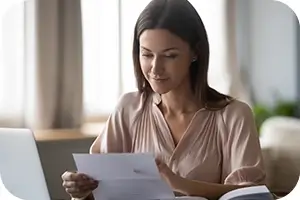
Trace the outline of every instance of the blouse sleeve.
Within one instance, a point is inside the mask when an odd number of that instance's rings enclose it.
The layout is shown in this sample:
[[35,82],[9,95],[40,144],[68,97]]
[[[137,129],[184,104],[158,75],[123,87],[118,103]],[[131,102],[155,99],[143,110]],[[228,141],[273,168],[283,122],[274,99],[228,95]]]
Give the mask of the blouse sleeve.
[[130,117],[125,105],[130,97],[129,95],[124,95],[120,100],[115,110],[109,117],[102,131],[98,136],[92,145],[90,149],[90,153],[116,153],[131,152],[131,142],[132,144],[131,136],[129,130],[129,119]]
[[254,185],[265,184],[265,173],[263,163],[262,153],[258,135],[255,124],[253,114],[250,107],[246,104],[238,101],[228,105],[223,114],[223,118],[225,126],[227,130],[226,136],[227,136],[223,143],[223,157],[222,176],[222,180],[224,184],[244,185]]

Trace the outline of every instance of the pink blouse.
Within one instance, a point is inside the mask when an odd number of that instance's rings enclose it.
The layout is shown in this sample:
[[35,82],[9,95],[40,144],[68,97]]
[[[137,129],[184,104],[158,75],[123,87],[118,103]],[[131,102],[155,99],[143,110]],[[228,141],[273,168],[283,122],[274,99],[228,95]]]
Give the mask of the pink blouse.
[[160,95],[154,93],[153,95],[146,99],[144,95],[138,92],[132,92],[122,96],[114,113],[112,113],[107,122],[105,127],[99,136],[101,153],[118,152],[147,153],[151,153],[160,158],[176,173],[184,177],[189,179],[213,183],[230,184],[265,184],[265,175],[260,144],[252,112],[248,105],[237,100],[233,100],[229,105],[222,109],[217,111],[210,111],[206,109],[201,109],[196,113],[182,137],[177,146],[175,146],[170,130],[161,112],[157,106],[161,100]]

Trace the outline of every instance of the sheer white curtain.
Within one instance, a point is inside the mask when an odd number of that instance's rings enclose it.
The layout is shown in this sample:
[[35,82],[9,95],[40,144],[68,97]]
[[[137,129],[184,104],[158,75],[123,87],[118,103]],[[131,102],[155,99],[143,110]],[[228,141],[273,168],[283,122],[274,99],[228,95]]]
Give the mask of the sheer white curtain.
[[[132,59],[132,45],[134,26],[138,16],[143,9],[151,0],[81,0],[83,36],[83,80],[84,113],[86,117],[95,116],[107,116],[114,108],[118,100],[119,96],[123,93],[136,90]],[[40,102],[34,97],[37,92],[34,86],[36,80],[33,75],[36,70],[34,67],[36,65],[34,56],[29,56],[24,54],[24,45],[26,41],[27,52],[34,52],[35,48],[33,31],[35,25],[26,19],[26,26],[24,26],[24,4],[19,3],[9,10],[2,20],[3,24],[2,41],[2,50],[4,59],[0,65],[0,124],[10,126],[22,126],[25,124],[24,119],[34,119],[36,115],[35,110]],[[228,29],[235,28],[229,25],[228,20],[234,19],[234,15],[228,18],[228,3],[231,1],[223,0],[216,1],[198,0],[190,0],[200,15],[207,29],[211,52],[209,75],[209,81],[210,85],[222,92],[229,94],[231,93],[238,94],[236,91],[232,92],[232,88],[239,91],[239,88],[233,88],[232,86],[240,85],[238,74],[238,69],[235,62],[235,37]],[[33,12],[28,9],[27,17]],[[25,28],[26,34],[23,33]]]
[[84,78],[84,111],[86,117],[95,117],[108,115],[115,107],[119,97],[123,93],[136,90],[135,83],[132,60],[132,43],[134,27],[137,17],[142,10],[151,0],[81,0],[82,14],[83,38],[83,56]]
[[[104,115],[110,113],[115,106],[119,96],[123,93],[136,90],[132,59],[132,43],[134,27],[137,17],[150,0],[82,0],[84,55],[84,108],[86,116],[93,115]],[[228,30],[228,24],[233,22],[229,22],[227,6],[229,2],[228,0],[209,1],[205,0],[189,0],[196,9],[201,17],[207,30],[211,50],[209,74],[209,84],[221,92],[228,94],[232,93],[231,89],[233,84],[232,72],[238,68],[230,66],[235,65],[234,61],[235,45],[233,40],[228,40],[228,34],[232,34]]]
[[209,85],[221,92],[225,94],[230,95],[251,105],[249,91],[245,87],[241,79],[240,65],[238,67],[237,56],[237,48],[236,41],[237,43],[236,32],[236,0],[220,0],[216,1],[198,0],[189,0],[195,7],[201,17],[206,28],[210,45],[210,60],[208,78]]
[[83,68],[84,74],[83,78],[84,109],[85,115],[90,116],[104,115],[109,113],[114,107],[120,93],[120,55],[119,34],[120,30],[119,23],[119,4],[118,0],[81,0],[83,35]]
[[226,21],[226,0],[209,1],[205,0],[189,0],[191,2],[198,12],[205,26],[207,33],[210,46],[210,59],[208,79],[209,84],[216,89],[221,92],[228,93],[227,88],[228,88],[227,73],[224,71],[227,60],[227,49],[226,44],[227,46]]
[[134,31],[134,27],[137,19],[139,15],[145,7],[151,0],[138,0],[140,1],[132,0],[121,0],[121,10],[120,14],[121,22],[121,56],[122,61],[121,64],[122,92],[135,91],[136,89],[136,83],[134,75],[132,55],[133,37]]
[[19,2],[8,9],[1,21],[1,45],[0,74],[0,127],[28,127],[34,129],[65,128],[72,128],[80,126],[82,117],[81,86],[82,86],[81,77],[82,73],[81,66],[81,49],[81,17],[79,0],[40,1],[38,0],[28,0],[25,2]]
[[23,125],[24,105],[24,94],[25,90],[24,86],[25,80],[24,75],[25,71],[24,66],[24,23],[24,3],[18,3],[9,8],[6,12],[1,20],[2,24],[1,31],[1,47],[0,45],[2,55],[0,61],[0,125],[10,127],[20,127]]

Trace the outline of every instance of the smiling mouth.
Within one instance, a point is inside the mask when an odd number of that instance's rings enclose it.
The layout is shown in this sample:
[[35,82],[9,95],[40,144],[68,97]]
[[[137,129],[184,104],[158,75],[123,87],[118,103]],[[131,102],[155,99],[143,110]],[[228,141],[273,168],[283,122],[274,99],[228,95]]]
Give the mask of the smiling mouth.
[[169,79],[167,78],[152,78],[153,80],[158,81],[165,81]]

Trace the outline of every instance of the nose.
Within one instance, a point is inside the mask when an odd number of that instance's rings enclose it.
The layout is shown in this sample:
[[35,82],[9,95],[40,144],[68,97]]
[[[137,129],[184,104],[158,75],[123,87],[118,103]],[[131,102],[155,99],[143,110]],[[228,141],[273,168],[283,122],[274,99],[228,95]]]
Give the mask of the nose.
[[164,73],[164,70],[163,63],[159,57],[155,57],[152,61],[151,66],[152,68],[151,69],[152,73],[158,75],[162,73],[163,71]]

